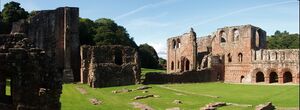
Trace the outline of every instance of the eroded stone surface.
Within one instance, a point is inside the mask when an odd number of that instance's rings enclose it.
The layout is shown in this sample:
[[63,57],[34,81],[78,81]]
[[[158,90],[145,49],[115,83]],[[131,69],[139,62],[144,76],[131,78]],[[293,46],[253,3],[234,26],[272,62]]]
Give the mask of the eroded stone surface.
[[116,86],[136,84],[140,82],[140,73],[141,73],[139,60],[137,51],[133,48],[127,46],[115,45],[106,45],[104,46],[82,46],[81,49],[81,82],[83,83],[87,83],[91,87],[95,88],[102,87]]
[[[25,20],[21,20],[17,22],[13,23],[13,27],[10,34],[0,35],[0,110],[60,110],[61,104],[59,100],[62,91],[63,75],[63,70],[67,68],[74,69],[74,74],[78,69],[77,73],[79,73],[79,67],[74,67],[79,61],[79,47],[78,26],[79,12],[78,8],[65,7],[54,10],[49,10],[37,11],[35,15]],[[10,83],[9,85],[11,89],[10,95],[6,95],[6,83]],[[71,74],[70,80],[73,81],[73,74]],[[67,65],[62,65],[66,62],[71,62]],[[72,56],[65,54],[72,54]]]
[[137,108],[141,110],[155,110],[149,106],[148,105],[137,102],[132,102],[131,104],[135,107],[133,108]]
[[269,102],[265,104],[263,104],[256,106],[256,109],[254,110],[275,110],[275,106],[270,102]]
[[261,82],[268,83],[299,83],[299,49],[266,49],[267,42],[266,41],[266,32],[260,28],[250,25],[243,25],[239,26],[235,26],[220,28],[218,29],[210,35],[197,38],[195,32],[191,31],[180,36],[172,37],[167,40],[168,50],[167,73],[183,73],[187,71],[201,71],[205,69],[210,69],[212,73],[209,73],[211,78],[210,81],[221,81],[237,83],[257,83]]

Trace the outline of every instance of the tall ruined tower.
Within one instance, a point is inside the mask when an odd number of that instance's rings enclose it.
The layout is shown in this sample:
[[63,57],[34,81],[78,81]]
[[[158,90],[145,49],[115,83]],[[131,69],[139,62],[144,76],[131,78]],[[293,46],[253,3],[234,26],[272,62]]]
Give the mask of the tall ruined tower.
[[251,60],[252,56],[251,50],[253,49],[256,50],[261,49],[266,47],[266,32],[259,28],[251,25],[244,25],[240,26],[236,26],[226,27],[218,29],[213,38],[212,43],[212,54],[215,56],[219,56],[222,63],[223,63],[224,67],[224,73],[222,73],[222,76],[225,82],[250,82],[251,78],[251,76],[247,73],[250,73],[252,62]]
[[197,51],[196,34],[193,30],[192,27],[189,33],[182,34],[184,35],[169,38],[167,42],[168,46],[167,67],[167,73],[177,72],[181,72],[186,71],[196,70],[196,63]]
[[64,82],[71,82],[80,80],[80,69],[79,40],[78,31],[79,13],[79,9],[74,7],[61,7],[54,10],[37,11],[33,17],[29,19],[29,23],[28,36],[32,39],[33,43],[37,47],[44,49],[47,55],[55,58],[56,63],[60,71],[63,71],[63,78]]

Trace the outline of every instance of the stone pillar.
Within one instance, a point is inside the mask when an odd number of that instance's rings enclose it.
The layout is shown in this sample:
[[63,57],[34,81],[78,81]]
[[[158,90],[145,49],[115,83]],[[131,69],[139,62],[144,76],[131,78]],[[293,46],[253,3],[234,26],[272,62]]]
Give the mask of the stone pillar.
[[192,66],[192,70],[196,70],[197,68],[197,62],[196,64],[197,60],[197,45],[196,38],[196,34],[193,29],[194,28],[191,28],[190,33],[192,38],[193,46],[193,50],[192,55],[193,53]]
[[264,78],[265,83],[271,83],[269,81],[269,77],[265,77],[265,80]]
[[71,19],[70,16],[69,8],[64,8],[64,37],[63,35],[64,39],[64,63],[63,78],[64,82],[73,82],[74,80],[73,72],[71,66],[71,46],[70,31],[69,22],[70,24],[69,20]]
[[283,84],[283,77],[282,76],[278,76],[278,83]]

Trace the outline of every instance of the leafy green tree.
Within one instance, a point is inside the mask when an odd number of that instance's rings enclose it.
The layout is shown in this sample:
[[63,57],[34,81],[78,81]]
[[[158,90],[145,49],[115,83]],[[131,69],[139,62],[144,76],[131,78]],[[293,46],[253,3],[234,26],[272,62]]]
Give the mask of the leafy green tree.
[[125,28],[116,24],[113,20],[105,18],[102,18],[95,21],[95,27],[96,25],[95,31],[96,33],[93,39],[97,45],[119,45],[130,46],[136,48],[138,47],[134,41],[135,40],[131,37],[130,37]]
[[274,34],[275,35],[269,36],[267,38],[267,42],[268,42],[267,46],[269,46],[266,48],[273,49],[299,49],[299,34],[289,34],[289,32],[285,31],[281,32],[277,30]]
[[1,14],[2,18],[2,23],[3,23],[1,27],[3,32],[1,33],[8,33],[10,32],[12,27],[12,23],[17,21],[21,19],[26,19],[28,16],[29,15],[27,11],[25,11],[25,9],[20,7],[20,3],[12,1],[10,2],[5,4]]
[[158,58],[159,60],[157,53],[153,47],[147,44],[141,44],[139,47],[139,54],[141,61],[141,67],[146,68],[152,68],[154,69],[159,67],[159,63]]
[[158,60],[159,61],[159,65],[160,67],[158,68],[165,69],[166,69],[166,61],[167,63],[166,59],[164,59],[160,57]]
[[80,18],[79,25],[79,30],[80,44],[83,45],[95,45],[95,41],[94,43],[93,39],[96,32],[95,31],[95,23],[91,20],[87,18]]

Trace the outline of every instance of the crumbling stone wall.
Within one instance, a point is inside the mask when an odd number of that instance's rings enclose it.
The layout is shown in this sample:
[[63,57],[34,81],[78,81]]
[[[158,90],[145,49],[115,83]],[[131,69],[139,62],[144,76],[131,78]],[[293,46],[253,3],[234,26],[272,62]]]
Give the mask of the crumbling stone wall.
[[63,7],[53,10],[49,10],[35,11],[34,16],[28,19],[28,30],[27,28],[28,38],[32,39],[34,46],[44,49],[47,55],[55,57],[56,64],[57,64],[60,71],[64,71],[64,81],[67,82],[80,81],[80,55],[78,26],[79,18],[79,9],[74,7]]
[[[78,8],[63,7],[65,8],[59,8],[55,10],[51,10],[37,11],[34,16],[26,20],[21,20],[17,22],[13,23],[13,27],[10,34],[0,35],[0,110],[60,110],[61,104],[59,100],[62,89],[62,83],[63,77],[66,82],[73,81],[73,71],[78,74],[78,80],[79,78],[79,49],[78,26]],[[7,86],[10,86],[10,94],[6,94],[6,90]]]
[[143,83],[146,84],[156,84],[173,83],[188,83],[203,82],[207,82],[214,81],[211,78],[211,70],[209,69],[204,69],[206,70],[196,71],[189,71],[178,73],[164,74],[166,73],[158,73],[154,72],[148,73],[146,74],[145,79]]
[[169,38],[167,42],[168,48],[167,70],[167,73],[176,72],[180,72],[187,71],[196,70],[196,62],[197,50],[196,33],[195,33],[192,28],[191,31],[180,36]]
[[[0,35],[0,99],[0,109],[3,110],[60,110],[61,104],[59,100],[62,89],[62,84],[61,73],[56,69],[56,65],[53,58],[46,55],[44,51],[37,48],[33,48],[32,42],[28,39],[24,33],[16,33],[8,35]],[[6,85],[10,86],[10,95],[6,93]]]
[[[252,50],[252,60],[251,75],[252,81],[253,83],[257,82],[274,83],[272,82],[285,83],[291,82],[295,83],[299,83],[299,49],[262,49],[258,50]],[[259,74],[262,73],[261,76],[262,81],[259,78]]]
[[140,82],[140,75],[141,71],[140,68],[140,64],[137,51],[133,48],[127,46],[113,45],[105,45],[103,46],[82,46],[81,49],[81,82],[89,84],[90,86],[95,88],[100,87],[117,86],[135,84]]
[[[189,45],[181,45],[181,52],[186,54],[181,54],[173,50],[172,49],[172,40],[177,38],[172,38],[168,39],[168,71],[172,66],[172,61],[178,57],[183,57],[192,56],[197,52],[196,59],[197,71],[209,68],[211,69],[211,74],[212,80],[219,80],[227,82],[242,83],[249,83],[262,82],[271,83],[276,82],[283,83],[288,82],[299,83],[299,49],[281,49],[269,50],[265,49],[267,44],[266,39],[266,32],[260,28],[250,25],[243,25],[239,26],[235,26],[220,28],[217,31],[212,33],[212,35],[205,36],[197,39],[196,46],[191,45],[194,42],[190,42]],[[178,72],[175,67],[175,71],[169,71],[167,73],[174,72]],[[196,47],[198,51],[190,51]],[[179,37],[181,41],[182,40],[187,38]],[[257,75],[260,71],[259,78]],[[175,61],[173,66],[177,64]]]

